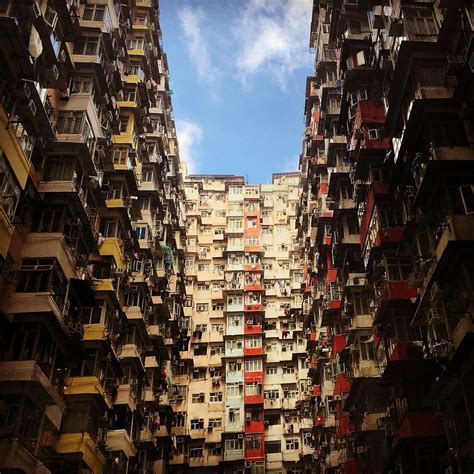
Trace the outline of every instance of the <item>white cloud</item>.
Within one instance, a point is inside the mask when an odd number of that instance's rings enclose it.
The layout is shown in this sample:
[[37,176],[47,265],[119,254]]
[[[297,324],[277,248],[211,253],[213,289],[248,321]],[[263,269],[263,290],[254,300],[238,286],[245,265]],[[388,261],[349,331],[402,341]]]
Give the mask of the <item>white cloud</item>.
[[196,123],[189,120],[176,120],[177,135],[178,139],[180,159],[186,162],[187,166],[187,170],[189,174],[194,174],[198,173],[199,165],[197,150],[198,147],[202,141],[203,135],[203,129]]
[[214,67],[211,62],[208,43],[202,32],[202,25],[205,15],[202,9],[194,9],[188,6],[186,6],[178,10],[178,16],[185,38],[186,45],[190,59],[196,71],[199,80],[207,82],[214,82],[217,78],[217,71]]
[[262,71],[269,71],[282,86],[286,84],[288,75],[295,70],[310,65],[311,59],[308,49],[308,38],[311,18],[312,0],[250,0],[237,19],[233,31],[236,40],[239,47],[236,58],[236,63],[244,82],[252,75]]

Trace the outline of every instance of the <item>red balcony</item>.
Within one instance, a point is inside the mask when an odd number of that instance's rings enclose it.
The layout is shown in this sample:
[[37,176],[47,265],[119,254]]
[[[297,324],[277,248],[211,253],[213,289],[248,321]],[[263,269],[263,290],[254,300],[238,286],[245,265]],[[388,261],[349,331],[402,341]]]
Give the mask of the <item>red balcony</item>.
[[262,312],[263,310],[263,305],[260,303],[256,303],[254,304],[245,304],[244,307],[244,311],[249,312]]
[[263,404],[264,400],[263,393],[263,389],[261,394],[253,395],[244,395],[244,403],[247,404]]
[[333,396],[339,396],[343,393],[349,393],[351,387],[351,383],[343,372],[342,372],[337,375],[337,376],[333,393]]
[[245,433],[264,433],[264,429],[263,408],[259,413],[259,418],[261,419],[256,420],[252,419],[252,414],[250,411],[246,411],[245,416],[245,420],[244,429]]
[[320,195],[325,194],[327,195],[328,191],[328,183],[321,183],[319,189],[319,193]]
[[263,353],[263,348],[261,347],[256,347],[252,348],[246,347],[244,345],[244,356],[249,356],[262,355]]
[[253,324],[249,324],[246,320],[246,324],[244,326],[244,334],[262,334],[262,325],[259,323],[254,322]]
[[423,351],[421,346],[413,344],[412,342],[398,342],[395,346],[390,355],[390,361],[410,361],[423,360]]
[[359,470],[358,461],[355,459],[349,459],[345,462],[344,467],[344,474],[359,474]]
[[337,429],[336,436],[340,438],[344,437],[349,433],[354,431],[355,427],[353,423],[350,423],[350,414],[346,412],[341,412],[338,416]]
[[445,433],[444,426],[442,419],[437,417],[431,411],[418,411],[414,412],[408,412],[403,419],[395,435],[395,438],[421,438],[442,435]]
[[244,271],[262,271],[262,265],[259,263],[255,263],[257,264],[244,264]]
[[408,281],[405,280],[401,281],[386,281],[381,298],[384,300],[401,300],[413,298],[417,298],[418,292],[417,288],[412,288],[408,286]]

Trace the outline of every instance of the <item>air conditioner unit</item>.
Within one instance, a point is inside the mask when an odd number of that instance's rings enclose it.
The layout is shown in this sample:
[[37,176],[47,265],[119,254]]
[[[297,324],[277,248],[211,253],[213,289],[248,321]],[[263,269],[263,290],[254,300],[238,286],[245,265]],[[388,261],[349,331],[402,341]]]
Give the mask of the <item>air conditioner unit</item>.
[[437,282],[434,282],[431,287],[430,292],[430,297],[431,301],[438,301],[445,296],[446,291],[442,288],[440,286]]
[[252,462],[250,461],[245,461],[245,467],[247,468],[251,468],[252,466]]
[[238,434],[237,438],[239,439],[243,439],[244,437],[244,435],[242,434]]

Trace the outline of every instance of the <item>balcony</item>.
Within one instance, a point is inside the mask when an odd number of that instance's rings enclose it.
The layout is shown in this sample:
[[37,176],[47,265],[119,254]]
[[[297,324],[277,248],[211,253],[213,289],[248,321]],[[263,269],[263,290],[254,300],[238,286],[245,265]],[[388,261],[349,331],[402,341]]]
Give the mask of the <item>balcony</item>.
[[120,269],[124,269],[125,265],[123,249],[123,242],[115,237],[105,237],[99,247],[99,252],[101,256],[109,256],[113,257],[116,265]]
[[68,433],[60,435],[55,447],[56,453],[79,456],[92,472],[99,473],[103,471],[103,467],[105,463],[105,459],[101,451],[97,446],[88,433]]
[[243,460],[244,458],[244,452],[243,448],[239,450],[225,450],[224,453],[224,461],[234,461]]
[[32,473],[45,474],[50,474],[50,472],[42,462],[37,458],[22,444],[20,440],[4,439],[0,441],[0,467],[5,473],[10,472]]
[[91,155],[92,155],[94,148],[95,138],[86,112],[82,111],[70,111],[66,112],[59,112],[56,127],[56,140],[58,143],[85,146]]
[[0,385],[5,389],[11,386],[14,391],[23,390],[38,404],[46,407],[45,413],[53,424],[58,428],[60,424],[65,405],[62,397],[60,391],[63,387],[56,387],[43,371],[36,361],[31,360],[19,361],[0,362]]
[[136,455],[136,449],[133,442],[125,429],[118,429],[114,430],[107,430],[106,446],[106,450],[114,452],[120,451],[124,453],[127,458],[132,457]]
[[96,397],[105,404],[108,409],[112,408],[112,403],[109,395],[105,392],[104,388],[96,376],[74,376],[68,378],[66,382],[66,388],[64,392],[65,396],[69,396],[74,397],[74,396],[83,397],[88,395],[95,398]]

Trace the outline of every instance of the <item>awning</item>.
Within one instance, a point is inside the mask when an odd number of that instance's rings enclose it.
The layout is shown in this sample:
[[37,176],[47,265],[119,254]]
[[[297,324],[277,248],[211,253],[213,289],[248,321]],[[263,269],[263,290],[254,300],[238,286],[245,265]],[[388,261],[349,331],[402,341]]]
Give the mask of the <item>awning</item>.
[[70,278],[70,289],[73,294],[78,301],[81,307],[87,307],[98,308],[98,305],[91,287],[91,283],[86,280],[82,280],[74,278]]

